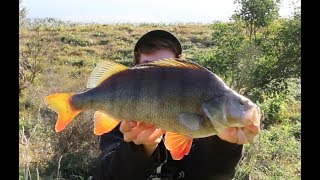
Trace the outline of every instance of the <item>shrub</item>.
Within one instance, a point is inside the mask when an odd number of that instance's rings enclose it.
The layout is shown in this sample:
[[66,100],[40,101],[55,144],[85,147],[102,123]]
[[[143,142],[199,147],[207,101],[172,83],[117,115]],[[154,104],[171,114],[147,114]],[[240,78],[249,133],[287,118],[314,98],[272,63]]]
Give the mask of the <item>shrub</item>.
[[264,127],[264,128],[268,128],[269,126],[273,124],[277,124],[281,123],[281,121],[285,119],[284,114],[286,110],[286,103],[284,97],[280,95],[276,95],[276,96],[272,98],[268,98],[266,101],[261,104],[258,104],[261,109],[263,112],[264,118],[265,120],[263,121]]
[[300,136],[301,133],[300,124],[299,122],[295,124],[279,125],[273,126],[268,130],[262,130],[254,143],[245,145],[245,152],[242,160],[240,161],[235,178],[236,179],[297,179],[297,180],[301,178],[301,143],[300,139],[296,138],[295,139],[295,135]]
[[24,89],[28,88],[30,84],[33,84],[36,79],[41,73],[44,69],[45,63],[47,62],[51,62],[56,53],[51,42],[48,41],[42,37],[42,32],[38,31],[34,35],[28,38],[22,34],[20,35],[19,46],[19,96]]
[[86,46],[90,46],[90,45],[94,44],[92,40],[85,40],[78,37],[74,35],[69,35],[71,36],[66,36],[61,38],[61,41],[64,43],[77,46],[82,46],[82,47]]

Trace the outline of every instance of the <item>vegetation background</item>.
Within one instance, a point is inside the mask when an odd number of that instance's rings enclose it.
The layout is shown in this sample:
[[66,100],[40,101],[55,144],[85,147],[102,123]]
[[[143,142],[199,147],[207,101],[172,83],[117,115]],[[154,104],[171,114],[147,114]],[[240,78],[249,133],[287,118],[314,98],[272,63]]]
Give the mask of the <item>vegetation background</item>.
[[140,36],[153,29],[163,29],[174,33],[180,40],[183,46],[184,58],[197,62],[211,70],[224,79],[227,84],[235,90],[248,97],[258,104],[262,109],[264,118],[262,131],[253,143],[245,145],[245,153],[237,168],[236,179],[301,179],[301,88],[300,84],[301,70],[301,19],[300,6],[296,8],[291,18],[279,18],[278,13],[279,2],[271,0],[236,0],[243,7],[232,16],[232,22],[214,22],[210,24],[187,23],[183,24],[131,24],[127,23],[119,24],[84,24],[62,21],[53,18],[35,19],[26,19],[27,9],[20,6],[19,31],[19,179],[91,179],[99,152],[98,137],[93,134],[93,110],[82,113],[63,131],[59,133],[54,132],[54,127],[57,115],[44,106],[43,100],[46,95],[56,92],[79,92],[85,90],[85,84],[92,70],[98,62],[109,59],[129,66],[133,66],[133,46]]

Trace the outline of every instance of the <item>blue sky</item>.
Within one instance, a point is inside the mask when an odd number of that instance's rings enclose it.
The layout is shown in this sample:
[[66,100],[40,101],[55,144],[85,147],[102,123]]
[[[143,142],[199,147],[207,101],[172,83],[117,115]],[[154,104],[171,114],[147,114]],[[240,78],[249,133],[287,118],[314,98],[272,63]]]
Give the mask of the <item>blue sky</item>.
[[[139,23],[143,22],[154,23],[185,23],[189,22],[204,23],[210,23],[214,21],[228,21],[231,16],[237,8],[233,0],[152,0],[154,1],[148,0],[22,0],[22,4],[28,9],[28,18],[36,18],[51,17],[66,20],[81,22],[112,23],[119,23],[126,22]],[[292,15],[293,9],[293,2],[299,3],[302,1],[296,0],[282,0],[282,4],[280,8],[280,16],[285,17]]]

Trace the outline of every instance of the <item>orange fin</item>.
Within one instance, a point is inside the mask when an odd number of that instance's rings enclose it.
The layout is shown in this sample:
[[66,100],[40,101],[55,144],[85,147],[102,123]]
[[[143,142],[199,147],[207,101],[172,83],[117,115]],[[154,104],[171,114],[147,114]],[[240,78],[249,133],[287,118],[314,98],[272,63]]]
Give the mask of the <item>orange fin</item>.
[[183,155],[188,155],[190,151],[193,139],[192,137],[185,135],[181,135],[176,133],[168,132],[167,132],[165,136],[165,144],[166,148],[170,151],[171,155],[174,160],[179,160],[183,158],[185,156]]
[[93,88],[97,86],[112,75],[124,70],[128,69],[127,67],[119,63],[114,62],[109,60],[104,60],[97,64],[97,65],[93,70],[88,80],[86,87],[89,88]]
[[73,108],[70,102],[70,98],[72,97],[73,93],[57,93],[45,97],[44,101],[48,108],[54,111],[58,114],[58,119],[55,126],[55,131],[57,132],[62,131],[78,114],[82,111]]
[[121,122],[114,119],[114,118],[107,114],[99,111],[96,111],[94,114],[94,133],[97,135],[101,135],[105,133],[109,132],[117,126],[117,125]]

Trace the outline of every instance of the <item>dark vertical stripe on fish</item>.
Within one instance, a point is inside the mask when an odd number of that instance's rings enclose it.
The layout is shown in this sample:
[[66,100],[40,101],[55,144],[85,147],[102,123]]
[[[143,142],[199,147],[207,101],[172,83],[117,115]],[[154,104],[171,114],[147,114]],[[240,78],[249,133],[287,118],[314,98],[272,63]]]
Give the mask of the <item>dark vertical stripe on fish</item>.
[[136,120],[138,111],[140,107],[139,105],[139,101],[140,101],[142,97],[141,96],[142,92],[141,94],[142,81],[143,77],[142,71],[139,71],[135,70],[133,74],[134,77],[135,75],[134,82],[132,82],[132,88],[129,90],[133,93],[131,93],[131,97],[127,97],[129,98],[128,101],[131,101],[127,103],[131,103],[130,113],[130,117],[134,118],[131,120]]
[[110,104],[109,108],[110,106],[110,111],[114,113],[116,117],[119,117],[119,113],[118,111],[119,111],[117,105],[118,107],[117,98],[117,93],[118,81],[112,81],[112,86],[109,86],[109,98]]
[[167,86],[170,80],[170,78],[167,72],[167,69],[161,68],[159,68],[158,78],[159,78],[156,97],[157,103],[158,101],[156,108],[159,109],[158,113],[163,114],[165,114],[165,109],[169,107],[166,107],[168,102],[165,101],[168,101],[168,98],[164,96],[168,96],[168,94],[164,91],[167,91],[168,86]]
[[166,108],[165,101],[167,100],[164,96],[166,95],[165,90],[166,92],[166,86],[167,74],[164,68],[158,68],[157,75],[157,79],[158,79],[155,90],[154,95],[156,103],[157,102],[154,107],[154,108],[158,110],[154,112],[158,113],[157,114],[157,118],[162,111],[163,113],[163,109]]
[[185,71],[180,72],[183,73],[183,77],[179,82],[178,89],[179,87],[178,92],[179,90],[179,96],[182,98],[179,98],[179,104],[182,108],[180,109],[184,109],[186,108],[187,100],[187,94],[188,88],[187,90],[188,86],[186,80],[185,80],[186,78],[189,74],[189,70]]

